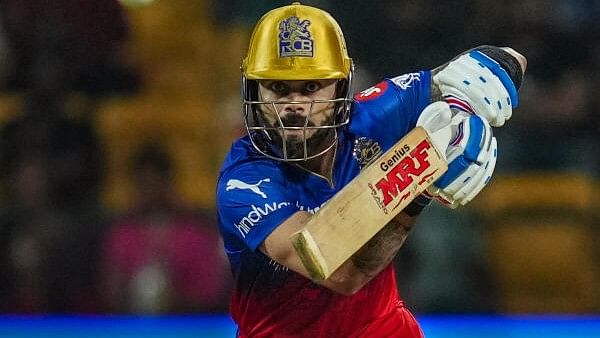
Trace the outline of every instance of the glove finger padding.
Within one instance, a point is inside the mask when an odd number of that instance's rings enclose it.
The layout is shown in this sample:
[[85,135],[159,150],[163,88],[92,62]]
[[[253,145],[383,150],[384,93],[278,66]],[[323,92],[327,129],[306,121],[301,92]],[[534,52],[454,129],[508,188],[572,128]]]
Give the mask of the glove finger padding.
[[495,168],[497,157],[497,145],[495,137],[492,140],[491,150],[488,154],[489,159],[483,165],[483,171],[481,167],[471,180],[460,190],[455,194],[454,199],[460,201],[460,205],[464,205],[471,201],[489,182]]
[[497,144],[491,128],[487,121],[476,115],[457,114],[453,119],[452,125],[454,136],[447,148],[446,153],[449,164],[448,171],[433,184],[427,191],[445,205],[453,208],[467,203],[471,200],[480,192],[490,179],[495,167],[497,152]]
[[480,52],[475,51],[468,54],[463,55],[452,61],[443,69],[436,74],[433,78],[434,83],[439,86],[443,96],[455,96],[470,103],[475,113],[483,117],[493,126],[498,127],[504,125],[505,121],[512,117],[512,108],[517,106],[518,100],[516,89],[510,78],[506,79],[508,75],[496,62]]
[[421,112],[416,125],[424,128],[428,133],[434,145],[445,158],[446,154],[445,153],[452,135],[452,131],[450,125],[452,122],[452,113],[448,104],[442,101],[438,101],[429,105]]

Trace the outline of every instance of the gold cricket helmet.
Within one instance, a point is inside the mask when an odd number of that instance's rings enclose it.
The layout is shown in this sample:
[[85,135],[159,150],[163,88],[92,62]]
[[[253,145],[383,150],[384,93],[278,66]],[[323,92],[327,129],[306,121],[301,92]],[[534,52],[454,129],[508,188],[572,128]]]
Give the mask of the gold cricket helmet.
[[[248,54],[242,63],[242,92],[244,121],[251,141],[256,150],[264,156],[281,161],[303,161],[320,156],[336,146],[338,129],[348,124],[352,100],[351,91],[353,64],[348,55],[343,34],[338,24],[329,13],[317,8],[295,3],[272,10],[263,16],[256,25],[250,39]],[[317,101],[295,102],[310,104],[310,111],[302,128],[304,136],[301,149],[293,148],[286,137],[287,133],[300,127],[284,124],[279,109],[286,101],[265,101],[260,99],[258,93],[258,80],[279,80],[283,81],[302,80],[322,80],[324,79],[337,79],[335,98],[318,101],[332,104],[332,115],[330,121],[320,126],[309,126],[309,118]],[[267,106],[276,111],[279,120],[277,125],[268,124],[262,117],[263,108]],[[309,129],[318,129],[318,135],[323,141],[316,137],[308,137]]]
[[248,54],[242,64],[242,72],[246,79],[253,80],[269,79],[278,80],[342,79],[348,78],[352,71],[352,61],[348,54],[343,34],[338,24],[330,14],[320,9],[295,2],[293,4],[272,10],[263,16],[256,25],[250,39]]

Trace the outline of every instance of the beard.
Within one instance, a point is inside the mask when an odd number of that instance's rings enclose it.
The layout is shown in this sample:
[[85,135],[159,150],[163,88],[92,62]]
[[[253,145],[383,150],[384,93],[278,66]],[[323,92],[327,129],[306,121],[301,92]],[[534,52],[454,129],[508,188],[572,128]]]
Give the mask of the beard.
[[[293,130],[301,132],[294,135],[289,135],[289,131],[280,129],[278,130],[269,130],[268,133],[277,152],[287,156],[288,159],[298,159],[305,158],[304,135],[301,130]],[[335,141],[335,128],[330,128],[312,129],[307,130],[306,141],[306,157],[311,157],[323,151],[332,145]],[[285,127],[303,127],[306,121],[306,117],[295,115],[289,115],[281,119]],[[283,145],[284,143],[282,133],[288,133],[286,139],[285,143],[286,154],[283,153],[284,149]],[[314,122],[308,121],[307,127],[315,127]],[[309,132],[313,135],[308,135]]]

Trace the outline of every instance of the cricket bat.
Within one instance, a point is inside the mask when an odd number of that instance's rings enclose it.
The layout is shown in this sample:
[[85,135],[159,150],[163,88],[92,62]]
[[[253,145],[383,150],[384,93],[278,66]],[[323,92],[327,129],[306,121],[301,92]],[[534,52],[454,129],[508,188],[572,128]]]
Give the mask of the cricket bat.
[[425,190],[447,170],[447,164],[432,142],[427,132],[421,127],[416,127],[364,170],[332,198],[316,213],[309,219],[302,229],[290,237],[294,247],[311,277],[316,280],[326,279],[412,201],[417,196]]

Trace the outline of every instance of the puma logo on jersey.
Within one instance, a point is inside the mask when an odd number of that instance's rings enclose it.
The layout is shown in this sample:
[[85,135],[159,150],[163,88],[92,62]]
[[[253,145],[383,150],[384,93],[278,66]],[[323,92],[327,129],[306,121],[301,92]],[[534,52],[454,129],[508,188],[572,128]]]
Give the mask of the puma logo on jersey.
[[270,182],[270,178],[266,178],[261,180],[254,184],[249,184],[239,180],[235,179],[231,179],[227,182],[226,191],[229,191],[235,189],[247,189],[259,195],[263,198],[267,198],[267,195],[259,189],[260,184],[264,182]]

